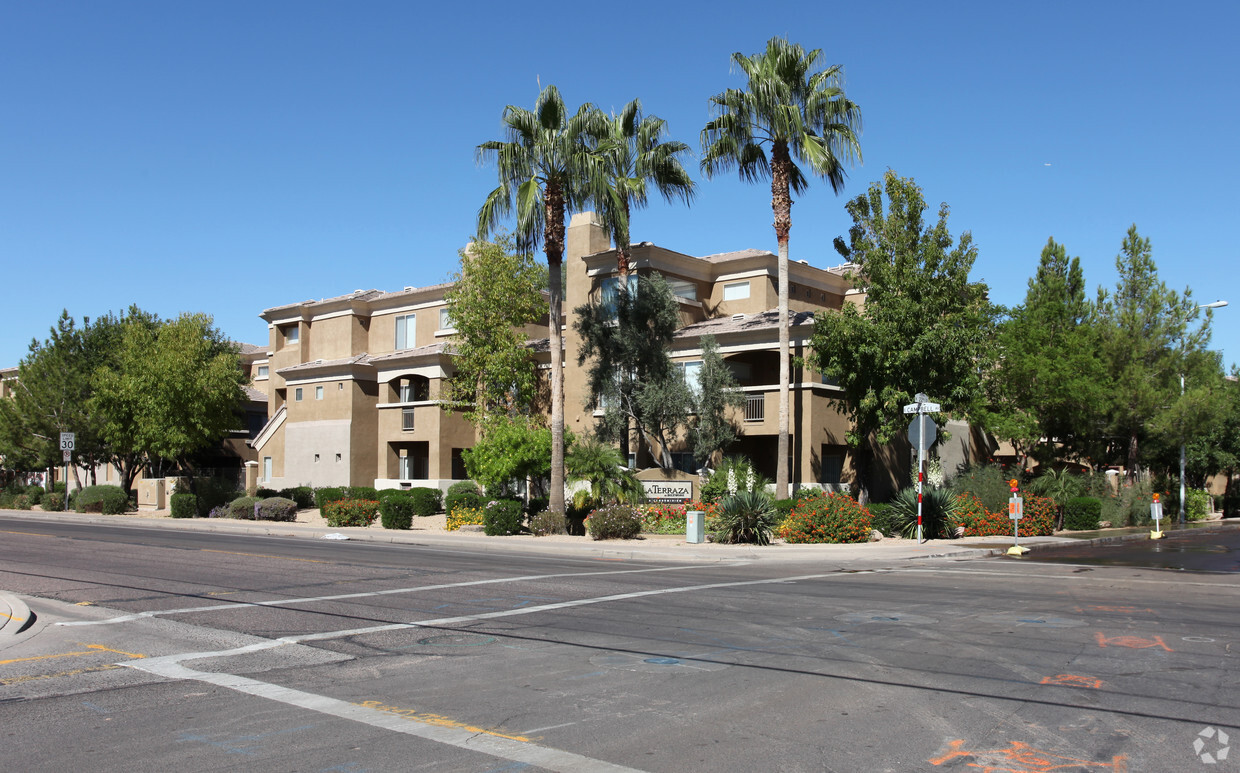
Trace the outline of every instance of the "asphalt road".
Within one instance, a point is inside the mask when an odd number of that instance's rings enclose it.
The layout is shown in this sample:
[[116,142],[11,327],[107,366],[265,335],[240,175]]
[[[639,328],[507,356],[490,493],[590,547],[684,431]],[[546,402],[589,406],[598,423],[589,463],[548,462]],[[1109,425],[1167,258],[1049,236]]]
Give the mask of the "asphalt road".
[[[1240,733],[1236,667],[1240,589],[1234,573],[1022,559],[696,564],[568,559],[420,547],[204,534],[0,518],[0,588],[24,595],[38,619],[33,627],[0,649],[0,768],[17,771],[620,771],[1221,771],[1240,767],[1224,751]],[[1220,545],[1214,531],[1196,538]]]

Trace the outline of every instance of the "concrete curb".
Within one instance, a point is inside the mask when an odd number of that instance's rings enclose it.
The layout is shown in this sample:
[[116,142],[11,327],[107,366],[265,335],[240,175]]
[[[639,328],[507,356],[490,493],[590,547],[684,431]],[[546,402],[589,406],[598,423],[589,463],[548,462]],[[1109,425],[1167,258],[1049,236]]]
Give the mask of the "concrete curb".
[[25,630],[33,621],[33,616],[26,603],[16,596],[6,592],[0,591],[0,639],[15,636]]

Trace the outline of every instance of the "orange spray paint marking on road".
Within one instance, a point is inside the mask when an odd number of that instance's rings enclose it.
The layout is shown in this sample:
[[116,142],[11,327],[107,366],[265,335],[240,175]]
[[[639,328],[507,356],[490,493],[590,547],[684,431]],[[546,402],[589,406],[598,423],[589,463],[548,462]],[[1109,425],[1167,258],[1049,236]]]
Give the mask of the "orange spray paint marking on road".
[[1061,674],[1054,676],[1047,676],[1039,684],[1048,685],[1074,686],[1085,687],[1096,689],[1100,688],[1103,684],[1102,680],[1095,678],[1086,676],[1067,674]]
[[1137,649],[1160,647],[1167,652],[1175,652],[1167,646],[1160,636],[1155,636],[1151,638],[1145,638],[1134,636],[1120,636],[1107,638],[1104,633],[1098,632],[1095,637],[1098,645],[1103,648],[1113,646]]
[[965,740],[951,740],[948,745],[948,751],[927,761],[936,766],[957,758],[971,758],[976,761],[967,763],[967,767],[979,769],[986,773],[1039,773],[1046,771],[1091,769],[1108,770],[1126,773],[1128,769],[1125,755],[1113,756],[1110,762],[1095,762],[1055,754],[1037,749],[1022,742],[1012,741],[1009,748],[986,750],[965,750]]

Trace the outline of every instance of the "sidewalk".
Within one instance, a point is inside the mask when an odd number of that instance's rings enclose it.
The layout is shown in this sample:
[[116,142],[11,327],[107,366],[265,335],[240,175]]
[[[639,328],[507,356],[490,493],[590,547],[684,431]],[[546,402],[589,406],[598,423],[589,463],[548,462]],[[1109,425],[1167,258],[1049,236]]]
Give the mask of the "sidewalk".
[[[802,561],[907,560],[941,558],[971,558],[1003,555],[1012,544],[1012,537],[968,537],[951,540],[931,540],[919,545],[913,540],[890,538],[868,543],[795,545],[778,542],[768,546],[686,543],[684,535],[643,535],[641,539],[595,541],[588,537],[566,535],[542,537],[523,535],[490,538],[480,532],[448,531],[442,527],[443,516],[415,520],[412,530],[388,530],[380,526],[331,528],[313,511],[302,511],[297,522],[286,523],[245,521],[226,519],[171,519],[164,510],[124,515],[107,515],[5,510],[3,515],[24,518],[32,522],[49,521],[234,534],[318,539],[343,538],[354,541],[464,548],[484,552],[503,552],[610,559],[696,562],[767,561]],[[1131,528],[1082,533],[1077,536],[1022,537],[1020,544],[1034,551],[1057,545],[1103,544],[1118,541],[1148,538],[1148,528]],[[1234,526],[1237,519],[1193,525],[1197,527]]]
[[19,598],[6,592],[0,591],[0,638],[16,635],[29,625],[32,619],[30,611],[26,604]]

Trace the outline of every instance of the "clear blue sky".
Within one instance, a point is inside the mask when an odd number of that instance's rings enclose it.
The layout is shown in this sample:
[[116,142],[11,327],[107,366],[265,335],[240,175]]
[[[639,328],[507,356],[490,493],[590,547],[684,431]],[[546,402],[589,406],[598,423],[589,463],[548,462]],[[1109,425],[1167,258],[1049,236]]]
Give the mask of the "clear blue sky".
[[[17,365],[32,337],[43,338],[62,307],[79,319],[134,304],[163,315],[205,310],[233,340],[265,344],[262,308],[366,288],[394,289],[443,281],[453,269],[496,173],[474,163],[475,145],[500,136],[504,105],[533,106],[540,82],[557,84],[567,101],[617,109],[636,96],[696,150],[710,95],[742,82],[728,67],[731,52],[756,53],[772,35],[783,35],[845,66],[847,94],[862,107],[864,164],[853,169],[841,198],[819,181],[793,207],[792,256],[822,267],[839,263],[830,241],[850,226],[843,205],[889,168],[918,181],[932,207],[947,201],[954,235],[970,229],[980,251],[973,278],[986,280],[997,303],[1019,304],[1048,236],[1081,258],[1090,287],[1115,285],[1114,259],[1130,223],[1151,239],[1161,276],[1175,288],[1191,287],[1198,302],[1229,300],[1233,306],[1215,312],[1214,343],[1229,364],[1240,361],[1240,289],[1235,232],[1240,174],[1235,38],[1240,6],[1227,2],[867,3],[681,3],[565,4],[362,2],[8,2],[0,12],[0,259],[7,289],[0,298],[0,366]],[[656,202],[635,218],[632,236],[692,254],[775,247],[768,187],[701,177],[693,208]]]

